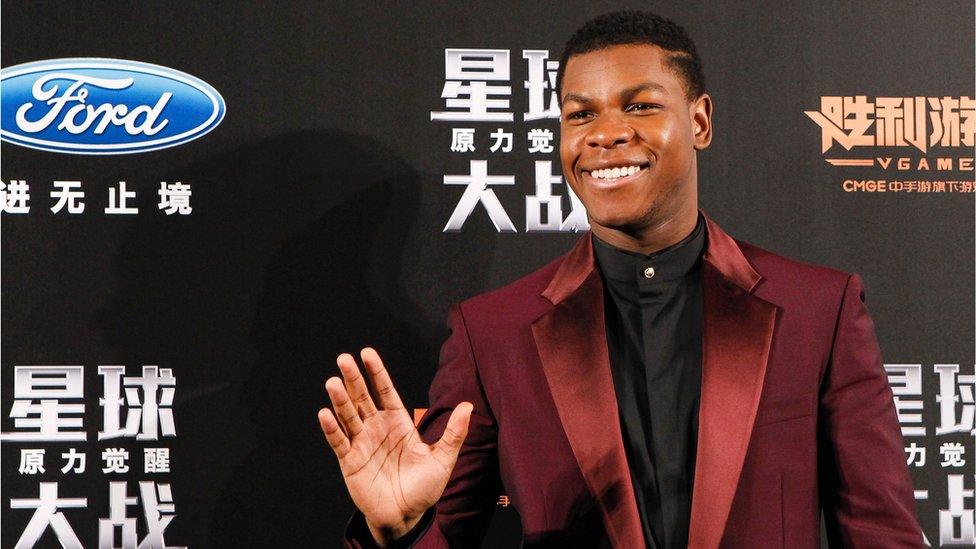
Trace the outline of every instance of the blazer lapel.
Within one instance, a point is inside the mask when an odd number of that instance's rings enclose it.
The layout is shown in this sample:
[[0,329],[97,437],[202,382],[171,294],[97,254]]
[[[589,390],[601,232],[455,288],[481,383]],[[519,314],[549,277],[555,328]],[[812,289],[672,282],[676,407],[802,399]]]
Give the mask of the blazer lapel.
[[534,322],[532,328],[539,355],[558,414],[588,488],[597,501],[606,530],[614,547],[645,547],[640,520],[619,424],[618,411],[610,368],[604,322],[603,285],[593,257],[591,239],[587,233],[566,258],[543,295],[554,304],[553,308]]
[[[699,429],[688,547],[698,549],[718,547],[723,534],[746,453],[760,397],[777,313],[775,306],[751,294],[762,277],[752,268],[734,241],[704,213],[709,238],[702,265],[703,305],[703,343],[701,401],[699,411]],[[611,542],[616,547],[646,547],[622,437],[609,360],[604,321],[603,285],[593,254],[591,236],[588,232],[567,255],[543,294],[554,306],[531,325],[542,366],[560,419],[586,483],[596,499]]]
[[718,548],[725,528],[750,439],[763,385],[778,308],[751,293],[762,278],[747,261],[735,241],[706,216],[708,244],[703,260],[703,335],[702,380],[696,462],[688,548]]

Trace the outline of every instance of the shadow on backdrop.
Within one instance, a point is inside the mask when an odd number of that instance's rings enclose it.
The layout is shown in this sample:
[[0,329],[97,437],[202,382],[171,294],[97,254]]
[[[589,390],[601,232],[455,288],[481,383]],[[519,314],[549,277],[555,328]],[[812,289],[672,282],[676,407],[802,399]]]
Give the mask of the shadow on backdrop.
[[[178,383],[174,408],[178,437],[165,441],[172,451],[172,475],[156,480],[173,482],[177,518],[166,532],[168,539],[186,541],[197,547],[328,547],[337,546],[352,507],[335,458],[319,431],[315,412],[328,402],[323,383],[328,376],[338,374],[334,357],[370,344],[380,351],[407,406],[425,407],[440,345],[448,334],[443,324],[426,320],[406,289],[398,284],[408,241],[430,246],[429,227],[416,227],[426,213],[421,204],[421,175],[406,161],[372,139],[340,131],[294,133],[217,155],[200,163],[173,170],[172,178],[193,184],[192,216],[174,220],[163,216],[137,216],[113,259],[118,289],[98,315],[108,344],[134,359],[173,367]],[[475,275],[486,272],[493,242],[489,235],[472,247],[481,251],[468,257]]]

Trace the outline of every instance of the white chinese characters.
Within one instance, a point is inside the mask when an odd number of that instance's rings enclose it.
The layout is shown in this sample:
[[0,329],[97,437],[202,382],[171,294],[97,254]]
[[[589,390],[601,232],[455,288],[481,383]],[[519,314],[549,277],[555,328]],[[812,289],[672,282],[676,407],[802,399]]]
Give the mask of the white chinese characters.
[[[511,52],[506,49],[479,49],[447,48],[445,52],[445,83],[441,95],[447,109],[430,112],[430,120],[437,122],[465,122],[464,126],[451,128],[450,152],[459,155],[499,155],[513,152],[517,147],[530,155],[553,155],[556,151],[554,130],[537,124],[523,130],[516,127],[516,116],[512,109]],[[519,231],[505,207],[524,197],[525,211],[524,232],[575,232],[589,229],[585,208],[570,188],[563,193],[555,192],[552,187],[563,183],[561,176],[553,174],[552,160],[534,160],[534,193],[516,190],[520,179],[508,168],[496,168],[504,174],[490,174],[488,158],[465,159],[469,173],[443,175],[443,185],[464,187],[442,232],[459,232],[475,212],[483,211],[497,233],[514,233]],[[527,76],[523,85],[528,97],[528,110],[522,114],[520,122],[558,120],[560,113],[555,91],[559,62],[549,59],[549,50],[522,50]],[[479,128],[478,123],[492,123],[488,128]]]
[[[102,431],[98,433],[98,440],[126,437],[134,437],[140,440],[158,440],[161,431],[163,436],[171,437],[176,435],[175,425],[171,408],[175,393],[176,381],[171,369],[166,368],[160,369],[156,366],[143,366],[143,375],[139,377],[131,376],[124,376],[125,368],[121,366],[99,366],[98,373],[103,378],[104,388],[104,397],[99,400],[104,410],[104,426]],[[123,427],[120,422],[123,411],[125,411],[125,423]],[[121,392],[124,387],[124,400]]]
[[[53,215],[80,215],[86,211],[86,191],[82,181],[72,180],[58,180],[52,182],[51,189],[48,194],[51,200],[49,209]],[[12,179],[7,182],[0,181],[0,212],[10,215],[24,215],[30,213],[32,196],[31,185],[26,179]],[[156,208],[168,216],[175,214],[185,216],[192,214],[190,199],[193,193],[190,185],[179,181],[171,183],[162,181],[157,192],[159,199]],[[109,186],[107,190],[106,205],[102,211],[106,215],[139,215],[139,209],[136,203],[138,194],[126,181],[119,181],[117,185]]]
[[[892,389],[897,416],[906,440],[906,463],[913,469],[924,467],[946,469],[946,506],[938,511],[938,539],[940,545],[959,545],[972,546],[976,538],[974,531],[973,489],[965,487],[974,477],[959,473],[959,469],[972,464],[967,455],[974,432],[974,388],[976,376],[969,374],[960,374],[959,364],[934,364],[930,371],[938,380],[938,390],[933,399],[938,406],[938,414],[931,414],[926,421],[923,393],[923,364],[885,364],[889,383]],[[928,500],[930,490],[917,488],[915,495],[916,500]],[[938,437],[937,452],[935,447],[927,448],[925,442],[931,442],[933,437]],[[927,428],[925,423],[936,425],[934,430]],[[930,544],[926,535],[926,545]]]
[[[64,547],[81,549],[83,545],[71,523],[79,518],[72,510],[88,508],[89,498],[59,496],[59,483],[49,480],[60,475],[66,479],[87,473],[88,451],[100,462],[88,475],[111,475],[108,516],[98,520],[98,548],[103,549],[184,549],[166,544],[163,534],[175,517],[175,504],[170,484],[153,481],[138,481],[138,494],[128,494],[126,481],[115,481],[119,476],[135,473],[141,456],[143,474],[159,475],[170,474],[171,456],[169,447],[125,447],[127,441],[153,441],[177,435],[172,408],[177,381],[171,369],[150,365],[143,366],[140,374],[127,374],[125,366],[101,366],[97,369],[104,386],[98,402],[103,412],[102,430],[98,432],[98,441],[113,439],[112,445],[95,450],[61,446],[64,442],[87,441],[84,366],[31,366],[14,366],[13,391],[14,401],[9,414],[14,429],[0,434],[3,443],[31,443],[32,447],[19,448],[19,475],[38,477],[37,498],[10,497],[9,508],[15,510],[33,510],[15,546],[26,549],[42,542],[46,531]],[[140,505],[143,514],[137,519],[128,508]],[[48,448],[33,446],[40,441],[59,445]]]
[[14,371],[14,400],[9,416],[14,419],[14,426],[18,431],[0,433],[0,441],[85,441],[88,435],[81,429],[85,406],[83,402],[62,403],[61,400],[80,401],[83,397],[83,366],[15,366]]
[[505,112],[509,107],[510,100],[504,97],[511,96],[511,86],[491,84],[488,82],[506,81],[510,80],[510,57],[509,50],[493,49],[470,49],[450,48],[445,50],[445,83],[441,95],[450,110],[430,112],[431,120],[454,121],[513,121],[511,112]]
[[[0,442],[66,441],[86,441],[87,433],[83,430],[84,398],[83,366],[15,366],[14,371],[14,400],[9,414],[16,430],[0,433]],[[98,440],[129,437],[139,440],[158,440],[160,436],[171,437],[176,435],[172,406],[175,395],[176,381],[171,369],[149,365],[143,367],[141,376],[125,376],[125,366],[100,366],[98,370],[103,379],[104,392],[98,403],[103,409],[103,430],[98,433]],[[125,415],[124,426],[120,421]]]
[[[98,520],[98,549],[138,549],[187,549],[182,547],[168,545],[164,538],[165,530],[175,518],[175,504],[170,484],[147,481],[138,482],[139,497],[127,495],[127,482],[109,482],[109,516]],[[81,509],[89,507],[87,498],[59,497],[58,482],[40,482],[38,498],[11,498],[10,509],[35,509],[33,514],[15,545],[15,549],[31,549],[36,545],[49,527],[60,544],[67,549],[82,549],[83,546],[62,509]],[[147,532],[140,540],[137,533],[137,518],[128,516],[127,508],[141,504],[143,512],[142,517]],[[115,545],[116,537],[121,537],[121,547]],[[115,536],[118,531],[122,536]]]

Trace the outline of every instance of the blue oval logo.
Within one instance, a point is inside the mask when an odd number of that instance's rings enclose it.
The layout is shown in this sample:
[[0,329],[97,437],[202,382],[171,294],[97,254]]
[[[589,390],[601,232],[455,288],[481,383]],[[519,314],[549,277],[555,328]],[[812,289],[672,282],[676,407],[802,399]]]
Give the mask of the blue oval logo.
[[0,139],[22,146],[54,152],[78,154],[125,154],[151,151],[176,146],[198,138],[214,129],[223,119],[226,110],[223,98],[211,85],[188,74],[162,66],[125,60],[101,58],[50,59],[0,69]]

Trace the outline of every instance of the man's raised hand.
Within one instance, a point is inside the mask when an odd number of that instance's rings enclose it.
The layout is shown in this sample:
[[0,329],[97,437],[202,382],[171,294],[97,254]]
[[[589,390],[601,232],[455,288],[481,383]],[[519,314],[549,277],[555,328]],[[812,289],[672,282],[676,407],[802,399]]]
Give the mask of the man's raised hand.
[[404,535],[419,521],[424,512],[439,500],[450,477],[466,434],[473,406],[463,401],[453,410],[442,437],[432,445],[425,444],[415,427],[411,416],[404,407],[378,354],[371,347],[361,350],[361,357],[377,398],[375,404],[353,355],[343,354],[336,358],[342,377],[330,377],[325,384],[334,412],[326,407],[319,411],[318,418],[326,439],[338,458],[341,471],[353,502],[363,513],[372,534],[380,543],[387,543]]

